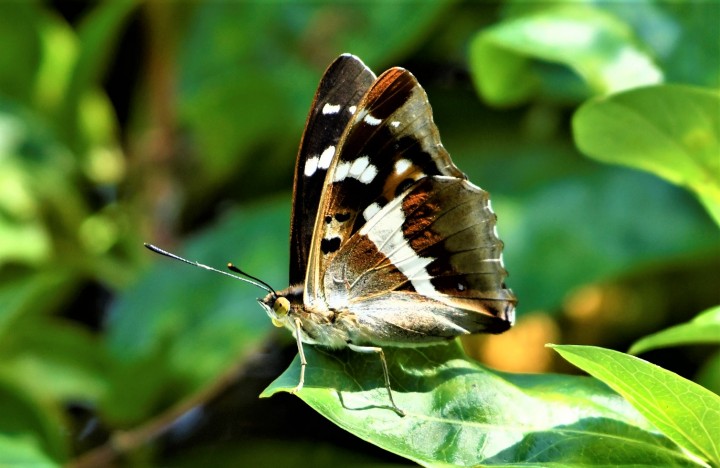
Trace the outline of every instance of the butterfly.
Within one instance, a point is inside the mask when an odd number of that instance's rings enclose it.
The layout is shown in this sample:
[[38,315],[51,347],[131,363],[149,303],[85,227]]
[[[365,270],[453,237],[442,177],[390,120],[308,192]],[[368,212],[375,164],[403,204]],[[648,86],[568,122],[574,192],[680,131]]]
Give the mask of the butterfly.
[[[379,355],[391,408],[401,416],[405,413],[395,404],[383,347],[421,346],[451,340],[458,336],[479,333],[502,333],[514,323],[516,298],[503,282],[507,275],[502,258],[503,243],[499,239],[488,193],[473,185],[452,161],[441,142],[426,93],[409,71],[395,66],[377,77],[357,56],[343,54],[330,65],[322,77],[309,112],[296,161],[290,237],[290,287],[277,292],[264,283],[269,293],[258,301],[276,326],[290,329],[296,340],[301,363],[299,381],[293,392],[303,389],[307,364],[302,345],[307,344]],[[246,274],[232,266],[233,271]]]

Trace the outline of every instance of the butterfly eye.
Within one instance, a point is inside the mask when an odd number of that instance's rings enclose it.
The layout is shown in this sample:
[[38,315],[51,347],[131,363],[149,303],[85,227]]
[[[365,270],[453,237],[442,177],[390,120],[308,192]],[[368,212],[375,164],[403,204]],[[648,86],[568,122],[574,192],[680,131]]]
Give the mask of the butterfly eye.
[[274,326],[280,328],[284,327],[283,319],[286,317],[290,309],[290,303],[288,299],[284,297],[278,297],[273,304],[273,310],[277,317],[271,317],[272,322]]

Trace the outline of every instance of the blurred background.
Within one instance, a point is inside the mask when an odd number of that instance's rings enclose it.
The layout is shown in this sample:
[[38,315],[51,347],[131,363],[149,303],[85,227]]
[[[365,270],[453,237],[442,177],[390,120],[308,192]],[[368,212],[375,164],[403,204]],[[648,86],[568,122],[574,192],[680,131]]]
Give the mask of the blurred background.
[[[445,145],[468,178],[491,193],[511,286],[519,298],[519,324],[504,336],[472,337],[463,344],[470,355],[493,368],[515,372],[573,372],[542,346],[547,342],[600,345],[624,351],[638,337],[683,321],[720,302],[720,240],[716,226],[693,195],[650,174],[588,160],[574,146],[570,124],[573,113],[586,99],[634,87],[665,82],[715,88],[720,84],[720,4],[713,2],[481,2],[443,1],[359,2],[183,2],[118,0],[109,2],[9,1],[0,3],[0,330],[0,454],[0,464],[51,464],[77,460],[79,466],[118,461],[107,447],[110,440],[123,453],[119,459],[139,464],[249,463],[293,466],[405,462],[339,430],[287,394],[260,401],[256,396],[287,367],[297,350],[289,332],[275,329],[255,302],[262,290],[152,255],[141,244],[146,241],[221,269],[229,260],[279,289],[287,286],[289,216],[295,156],[314,91],[325,68],[343,51],[357,55],[378,74],[393,65],[408,68],[426,89]],[[644,357],[716,391],[720,390],[720,356],[707,346],[649,352]]]

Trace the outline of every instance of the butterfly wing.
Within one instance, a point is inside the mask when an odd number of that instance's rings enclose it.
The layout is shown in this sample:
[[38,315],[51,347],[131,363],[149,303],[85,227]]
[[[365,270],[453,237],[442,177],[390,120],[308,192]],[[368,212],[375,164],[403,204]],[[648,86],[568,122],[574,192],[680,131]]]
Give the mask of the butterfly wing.
[[356,337],[361,341],[379,344],[429,340],[469,333],[504,331],[513,322],[515,298],[503,282],[507,274],[501,260],[502,244],[495,232],[495,216],[490,207],[488,194],[471,184],[451,160],[440,139],[425,92],[410,72],[394,67],[381,75],[364,96],[340,140],[336,155],[329,167],[314,229],[304,293],[304,305],[311,310],[347,310],[355,315],[361,333],[375,335]]
[[427,341],[480,332],[498,333],[506,330],[513,323],[515,298],[503,282],[507,274],[502,261],[502,243],[496,235],[496,217],[490,206],[488,194],[464,179],[441,176],[424,177],[380,210],[344,243],[328,266],[322,283],[328,306],[335,310],[349,310],[357,321],[359,333],[353,340],[378,344],[398,344]]
[[432,111],[425,92],[411,73],[401,68],[392,68],[381,75],[370,88],[360,103],[339,143],[336,156],[329,167],[320,204],[320,212],[316,219],[305,285],[304,301],[306,307],[323,307],[322,279],[327,266],[345,241],[384,206],[421,178],[436,175],[442,175],[465,179],[465,175],[454,165],[440,140],[439,132],[432,119]]
[[344,54],[334,61],[324,73],[317,90],[307,119],[296,162],[294,181],[294,197],[291,223],[290,284],[302,283],[305,279],[315,217],[316,217],[325,176],[341,136],[358,104],[376,78],[360,59],[350,54]]

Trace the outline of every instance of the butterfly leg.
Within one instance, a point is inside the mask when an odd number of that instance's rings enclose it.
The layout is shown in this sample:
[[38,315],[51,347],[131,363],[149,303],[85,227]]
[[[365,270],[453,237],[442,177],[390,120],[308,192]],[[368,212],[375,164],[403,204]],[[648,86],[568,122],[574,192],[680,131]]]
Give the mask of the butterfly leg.
[[355,352],[364,353],[376,353],[379,355],[383,370],[386,388],[388,393],[389,399],[395,412],[400,416],[405,416],[405,412],[398,407],[394,401],[391,388],[388,369],[384,353],[381,347],[367,346],[360,346],[348,343],[348,347]]
[[295,332],[298,350],[300,358],[301,363],[301,367],[299,383],[296,387],[292,389],[290,393],[297,393],[304,387],[305,371],[307,363],[304,353],[301,337],[300,331],[301,327],[301,323],[299,318],[295,318],[295,322],[296,332]]

